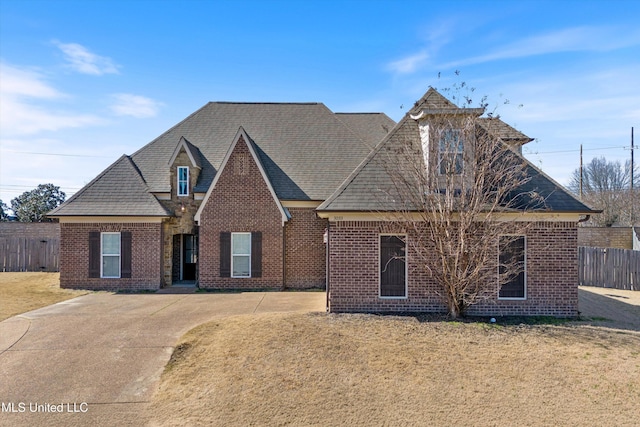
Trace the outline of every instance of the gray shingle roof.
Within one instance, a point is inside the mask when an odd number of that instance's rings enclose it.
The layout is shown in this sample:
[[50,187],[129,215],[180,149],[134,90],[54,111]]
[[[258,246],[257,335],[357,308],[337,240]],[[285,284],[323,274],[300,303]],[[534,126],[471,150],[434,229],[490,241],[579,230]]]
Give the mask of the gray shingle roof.
[[[417,142],[415,146],[420,146],[420,135],[417,121],[411,118],[411,114],[416,111],[410,111],[349,176],[326,201],[318,207],[318,211],[346,211],[357,212],[388,211],[412,209],[394,187],[392,173],[398,173],[398,170],[390,170],[390,166],[401,163],[388,156],[397,156],[401,146],[405,145],[408,138]],[[597,213],[582,203],[565,189],[525,159],[513,153],[514,158],[526,163],[526,172],[530,179],[519,192],[535,191],[545,199],[544,211],[583,213]],[[481,124],[484,128],[489,124],[497,124],[498,134],[519,138],[524,135],[507,125],[499,122],[488,122],[481,120]],[[433,110],[440,110],[452,107],[442,101],[442,96],[434,96],[432,88],[420,101],[432,102]],[[425,109],[424,105],[416,105],[417,109]],[[407,180],[412,179],[407,174]]]
[[389,133],[396,123],[384,113],[336,113],[334,114],[359,136],[363,139],[368,146],[372,148],[384,138]]
[[167,212],[150,192],[147,185],[129,156],[124,155],[63,204],[48,214],[50,216],[170,216]]
[[520,144],[524,144],[533,141],[534,138],[531,138],[504,122],[498,118],[479,118],[478,123],[494,135],[506,142],[515,142]]
[[[239,127],[243,127],[253,140],[276,193],[280,199],[307,200],[325,200],[369,152],[371,142],[380,132],[369,132],[361,136],[347,125],[356,122],[342,119],[320,103],[239,103],[215,102],[208,104],[132,155],[133,159],[152,192],[168,192],[170,188],[169,171],[166,164],[181,137],[184,137],[202,152],[202,171],[194,192],[206,192],[214,177]],[[393,121],[383,114],[364,114],[357,118],[361,128],[381,128]],[[371,126],[365,125],[368,120]]]

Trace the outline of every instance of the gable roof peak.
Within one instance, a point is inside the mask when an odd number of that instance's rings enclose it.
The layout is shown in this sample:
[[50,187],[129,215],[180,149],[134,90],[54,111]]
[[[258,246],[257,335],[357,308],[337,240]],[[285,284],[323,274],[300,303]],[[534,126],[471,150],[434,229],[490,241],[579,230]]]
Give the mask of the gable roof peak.
[[219,169],[207,191],[203,200],[194,217],[196,222],[200,222],[201,215],[215,187],[226,168],[231,157],[236,148],[237,144],[241,141],[245,143],[271,195],[277,207],[280,212],[283,226],[290,219],[290,215],[287,209],[285,209],[276,194],[271,181],[257,152],[257,145],[247,133],[243,126],[239,126],[233,141],[226,154]]
[[178,155],[183,148],[185,150],[191,162],[192,166],[201,169],[202,167],[201,162],[201,158],[199,154],[199,149],[188,141],[183,135],[181,137],[168,163],[169,167],[173,165]]
[[426,93],[421,97],[407,113],[413,120],[418,120],[428,115],[449,115],[453,114],[458,115],[462,114],[479,116],[484,113],[484,108],[473,108],[459,107],[441,94],[434,88],[430,86]]

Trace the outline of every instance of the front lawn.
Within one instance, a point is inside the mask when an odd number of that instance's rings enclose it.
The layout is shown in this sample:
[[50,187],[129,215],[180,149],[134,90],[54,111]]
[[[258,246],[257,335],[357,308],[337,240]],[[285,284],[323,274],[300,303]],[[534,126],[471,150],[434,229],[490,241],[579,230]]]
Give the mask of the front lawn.
[[275,314],[234,317],[201,325],[183,336],[164,372],[151,406],[151,415],[159,425],[435,425],[535,425],[637,425],[640,408],[640,337],[638,333],[603,329],[576,322],[559,325],[496,325],[454,322],[420,322],[414,318],[387,317],[368,315]]
[[87,293],[87,291],[78,291],[63,289],[59,288],[59,273],[0,272],[0,321],[19,314],[82,295]]

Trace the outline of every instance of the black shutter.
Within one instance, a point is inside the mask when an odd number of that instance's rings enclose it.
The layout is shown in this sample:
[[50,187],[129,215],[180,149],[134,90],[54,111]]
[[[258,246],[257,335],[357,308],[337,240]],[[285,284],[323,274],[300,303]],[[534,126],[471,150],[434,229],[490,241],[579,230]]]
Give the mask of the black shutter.
[[132,272],[132,232],[125,231],[121,233],[121,278],[131,278]]
[[231,232],[220,232],[220,277],[231,277]]
[[251,277],[262,277],[262,232],[251,232]]
[[89,264],[88,268],[89,272],[89,278],[100,278],[100,256],[101,252],[100,247],[100,232],[89,232]]

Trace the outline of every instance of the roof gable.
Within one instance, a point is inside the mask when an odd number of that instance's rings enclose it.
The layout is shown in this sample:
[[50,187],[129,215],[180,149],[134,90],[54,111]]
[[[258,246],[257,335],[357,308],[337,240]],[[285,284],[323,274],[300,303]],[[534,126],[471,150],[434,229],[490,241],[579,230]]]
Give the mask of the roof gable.
[[172,166],[181,150],[184,149],[188,156],[191,162],[192,166],[201,169],[201,159],[199,151],[197,147],[192,144],[185,138],[181,137],[168,163],[169,166]]
[[[343,182],[330,197],[317,208],[318,211],[346,211],[361,212],[402,210],[411,209],[394,189],[393,180],[388,169],[389,155],[399,152],[397,144],[406,143],[406,137],[420,142],[418,122],[424,115],[415,116],[416,111],[411,110]],[[546,200],[545,209],[552,212],[593,213],[593,211],[523,157],[513,154],[519,160],[525,162],[526,172],[530,178],[521,192],[536,191]],[[440,111],[444,108],[450,109],[453,104],[442,102],[442,95],[435,96],[434,91],[431,87],[416,107],[421,115],[423,105],[436,106]],[[516,130],[505,124],[498,129],[509,135],[515,135]]]
[[199,208],[195,215],[195,221],[200,221],[201,215],[206,206],[215,187],[223,173],[229,164],[229,160],[235,150],[238,143],[245,143],[264,181],[267,186],[272,197],[281,215],[283,225],[290,217],[288,212],[282,205],[273,188],[272,184],[258,155],[255,145],[244,129],[240,127],[237,132],[230,147],[229,148],[222,163]]
[[48,214],[53,217],[72,216],[170,216],[167,212],[152,194],[150,194],[147,186],[135,165],[129,156],[123,155],[98,176],[64,203]]
[[[243,128],[254,139],[257,153],[278,197],[283,200],[325,200],[370,151],[376,139],[384,130],[381,125],[394,122],[383,114],[365,114],[357,118],[360,130],[352,128],[354,121],[345,120],[320,103],[242,103],[214,102],[206,105],[132,155],[133,160],[139,168],[151,191],[157,193],[170,191],[169,171],[166,165],[176,151],[176,141],[182,137],[201,152],[202,169],[194,192],[206,192],[219,169],[239,127]],[[362,129],[375,128],[382,129],[361,135]]]

